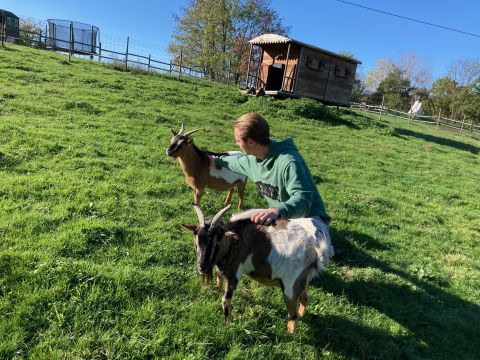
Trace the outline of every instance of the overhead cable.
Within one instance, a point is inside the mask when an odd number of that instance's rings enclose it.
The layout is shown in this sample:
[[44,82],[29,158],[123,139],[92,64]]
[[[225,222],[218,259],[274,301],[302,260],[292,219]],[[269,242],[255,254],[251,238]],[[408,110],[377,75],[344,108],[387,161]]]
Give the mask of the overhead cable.
[[460,30],[440,25],[431,23],[416,19],[400,15],[399,15],[384,11],[368,7],[358,4],[347,1],[340,0],[336,0],[336,1],[350,5],[358,7],[388,15],[400,18],[407,20],[416,22],[436,27],[451,31],[452,31],[468,35],[480,38],[480,35],[475,34]]

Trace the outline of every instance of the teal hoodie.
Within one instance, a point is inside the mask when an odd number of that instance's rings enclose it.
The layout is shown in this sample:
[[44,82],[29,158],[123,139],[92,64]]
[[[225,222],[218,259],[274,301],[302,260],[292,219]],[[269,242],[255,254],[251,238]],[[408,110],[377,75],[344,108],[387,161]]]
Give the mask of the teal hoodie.
[[217,164],[225,167],[235,172],[248,176],[256,185],[259,190],[265,197],[270,207],[278,209],[281,218],[294,218],[318,216],[327,224],[330,220],[313,178],[306,163],[291,138],[281,141],[271,140],[269,144],[269,152],[266,158],[261,162],[253,155],[239,156],[223,156],[215,160]]

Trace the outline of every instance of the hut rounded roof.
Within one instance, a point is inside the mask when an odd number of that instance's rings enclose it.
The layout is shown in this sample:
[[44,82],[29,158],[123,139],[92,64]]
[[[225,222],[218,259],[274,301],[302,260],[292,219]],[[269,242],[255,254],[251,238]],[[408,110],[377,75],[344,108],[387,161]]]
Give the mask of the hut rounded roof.
[[315,46],[298,41],[291,38],[276,34],[263,34],[250,40],[249,43],[253,45],[275,44],[286,43],[293,43],[319,51],[329,54],[338,58],[341,58],[345,60],[359,64],[361,64],[360,60],[355,59],[326,50]]
[[293,41],[293,40],[287,37],[275,34],[264,34],[250,40],[249,43],[254,44],[263,44],[282,43],[287,43]]
[[2,13],[9,17],[13,17],[17,19],[19,19],[19,17],[15,15],[15,14],[11,12],[6,10],[0,9],[0,13]]

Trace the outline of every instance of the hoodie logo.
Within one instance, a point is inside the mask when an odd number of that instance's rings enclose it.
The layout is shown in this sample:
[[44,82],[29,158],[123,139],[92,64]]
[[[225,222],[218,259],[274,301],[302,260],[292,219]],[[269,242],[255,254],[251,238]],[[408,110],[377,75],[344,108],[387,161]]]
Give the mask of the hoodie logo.
[[262,182],[256,182],[255,184],[258,189],[260,190],[261,194],[274,200],[280,201],[279,200],[278,187],[268,184],[266,184]]

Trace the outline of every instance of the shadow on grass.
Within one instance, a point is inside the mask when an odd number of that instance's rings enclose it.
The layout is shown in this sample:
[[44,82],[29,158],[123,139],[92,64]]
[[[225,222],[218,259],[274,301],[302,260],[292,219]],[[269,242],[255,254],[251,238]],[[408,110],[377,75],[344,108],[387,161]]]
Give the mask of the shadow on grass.
[[[303,102],[296,106],[295,113],[300,116],[307,119],[320,122],[325,123],[331,126],[345,126],[351,129],[358,130],[368,126],[361,126],[363,125],[370,124],[371,119],[361,114],[354,113],[347,109],[330,107],[316,102]],[[345,119],[346,116],[353,116],[356,120],[355,122]]]
[[[385,274],[394,274],[409,284],[388,283],[384,275],[370,276],[368,280],[360,279],[345,281],[340,274],[325,272],[311,284],[337,296],[345,296],[351,304],[375,309],[403,327],[396,330],[395,334],[361,325],[357,320],[353,323],[343,317],[323,317],[310,314],[306,321],[311,328],[312,335],[309,341],[317,347],[328,349],[354,358],[388,358],[392,359],[415,358],[480,358],[480,348],[476,332],[480,323],[480,307],[447,291],[433,281],[424,281],[401,270],[396,269],[374,258],[362,249],[388,249],[369,236],[358,232],[338,231],[332,229],[331,233],[334,244],[339,250],[333,261],[344,268],[373,268],[381,270]],[[355,244],[361,244],[361,248]]]
[[4,45],[5,46],[0,46],[1,51],[2,50],[14,52],[18,52],[20,50],[10,47],[12,46],[8,46]]
[[410,130],[399,128],[395,128],[394,131],[397,136],[405,139],[405,136],[414,137],[421,139],[441,145],[448,146],[456,149],[470,152],[475,154],[479,154],[479,148],[473,145],[466,143],[458,141],[436,136],[422,133]]

